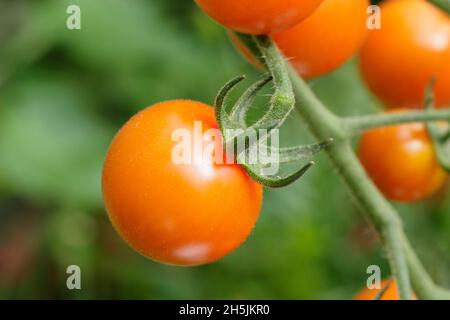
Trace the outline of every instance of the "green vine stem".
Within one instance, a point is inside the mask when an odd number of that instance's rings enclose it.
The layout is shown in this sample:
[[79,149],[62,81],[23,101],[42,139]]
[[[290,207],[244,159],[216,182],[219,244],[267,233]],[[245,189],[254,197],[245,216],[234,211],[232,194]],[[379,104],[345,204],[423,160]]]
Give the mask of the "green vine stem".
[[314,94],[306,83],[297,75],[296,71],[289,67],[295,94],[298,102],[297,106],[300,113],[318,139],[323,139],[330,136],[335,138],[335,143],[326,150],[332,162],[345,181],[351,192],[380,235],[391,267],[391,271],[397,282],[401,299],[408,299],[412,297],[407,261],[404,253],[402,241],[402,224],[392,206],[384,198],[368,177],[359,162],[351,147],[346,129],[341,120],[327,109]]
[[[328,156],[346,183],[356,200],[378,232],[386,252],[393,275],[397,281],[400,297],[404,299],[412,299],[411,283],[419,298],[426,299],[450,299],[450,292],[435,285],[411,247],[403,230],[402,223],[397,213],[390,203],[386,200],[367,175],[352,149],[350,142],[351,132],[359,131],[366,128],[386,125],[401,122],[442,120],[450,118],[450,111],[417,112],[407,115],[375,116],[341,119],[330,111],[315,95],[306,83],[298,75],[292,67],[287,66],[297,101],[296,106],[300,114],[318,139],[323,140],[333,137],[335,142],[326,149]],[[274,43],[268,42],[267,45],[275,47]]]
[[269,111],[251,127],[256,129],[274,126],[274,128],[279,128],[284,122],[294,108],[295,104],[295,96],[293,92],[292,84],[289,80],[289,76],[286,71],[287,63],[279,52],[277,46],[271,45],[272,41],[267,36],[255,36],[254,41],[258,47],[273,78],[275,90],[272,96]]
[[345,129],[350,135],[357,134],[369,129],[404,123],[436,121],[450,121],[450,109],[444,109],[442,110],[433,110],[413,111],[394,113],[379,114],[362,116],[350,117],[342,119],[342,122]]
[[[439,124],[435,122],[427,122],[426,125],[428,133],[433,145],[436,157],[441,167],[448,172],[450,172],[450,158],[446,148],[447,144],[448,128],[445,133],[439,128]],[[426,90],[425,95],[425,99],[424,104],[425,110],[430,111],[434,111],[435,101],[434,91],[435,81],[433,80],[430,84]]]
[[403,243],[406,256],[409,268],[410,275],[414,289],[418,297],[421,299],[450,300],[450,293],[448,289],[445,289],[436,285],[431,278],[423,265],[415,253],[411,245],[405,235],[403,233]]

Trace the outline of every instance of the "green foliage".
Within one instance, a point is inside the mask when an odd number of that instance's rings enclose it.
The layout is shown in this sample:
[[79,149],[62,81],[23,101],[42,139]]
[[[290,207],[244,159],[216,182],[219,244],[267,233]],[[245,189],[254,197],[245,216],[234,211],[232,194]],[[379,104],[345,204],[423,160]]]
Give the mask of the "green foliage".
[[1,97],[4,107],[0,112],[0,149],[2,153],[0,160],[0,177],[5,185],[9,185],[10,191],[27,197],[36,201],[49,201],[66,205],[74,205],[84,208],[101,208],[100,189],[100,175],[103,158],[113,131],[97,116],[92,111],[93,100],[85,95],[83,88],[65,77],[44,73],[37,75],[30,72],[28,78],[19,78],[17,82],[8,86]]

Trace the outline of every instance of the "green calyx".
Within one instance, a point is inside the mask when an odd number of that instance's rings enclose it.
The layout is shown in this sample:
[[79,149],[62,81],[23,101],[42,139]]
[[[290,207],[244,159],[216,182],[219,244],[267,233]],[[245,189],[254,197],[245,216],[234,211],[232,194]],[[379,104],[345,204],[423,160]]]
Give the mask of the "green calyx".
[[[232,153],[236,161],[241,164],[252,178],[266,187],[275,188],[283,187],[293,183],[301,177],[315,164],[310,161],[291,174],[285,175],[279,175],[271,170],[275,167],[278,172],[278,165],[288,163],[296,163],[310,158],[330,145],[333,140],[329,139],[320,143],[283,148],[277,146],[278,133],[274,131],[281,127],[295,106],[295,98],[292,86],[284,60],[269,37],[265,36],[248,36],[240,34],[236,34],[245,44],[252,44],[253,50],[258,50],[270,73],[249,87],[230,108],[227,104],[228,93],[235,88],[237,84],[244,80],[246,76],[240,76],[231,80],[222,87],[215,100],[215,115],[224,139],[225,149],[228,154]],[[271,97],[268,111],[252,125],[247,125],[247,114],[258,93],[271,81],[274,85],[274,91]],[[266,140],[270,138],[270,143]]]

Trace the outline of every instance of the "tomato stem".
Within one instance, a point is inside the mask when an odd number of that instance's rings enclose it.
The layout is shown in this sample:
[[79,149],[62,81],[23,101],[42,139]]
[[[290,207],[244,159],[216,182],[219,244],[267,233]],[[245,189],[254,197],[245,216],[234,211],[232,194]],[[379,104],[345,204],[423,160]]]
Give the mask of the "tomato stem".
[[[427,122],[426,125],[428,133],[432,141],[437,160],[442,168],[448,172],[450,172],[450,158],[448,153],[445,147],[447,141],[443,139],[444,135],[443,136],[442,131],[436,123],[432,122]],[[435,101],[434,90],[435,80],[433,80],[427,88],[425,92],[425,97],[424,106],[425,110],[429,111],[433,111],[435,105]]]
[[294,108],[295,104],[295,97],[292,86],[286,67],[286,63],[276,46],[272,42],[269,37],[263,36],[255,36],[254,40],[260,50],[273,79],[275,90],[272,96],[269,110],[257,123],[251,126],[257,129],[274,125],[274,128],[280,128]]
[[412,295],[408,274],[408,268],[399,235],[402,231],[402,224],[396,213],[390,204],[381,194],[366,174],[351,147],[345,127],[340,119],[321,103],[309,87],[291,67],[290,72],[295,92],[299,101],[298,110],[302,117],[309,125],[316,137],[320,139],[329,136],[336,136],[336,142],[326,150],[332,162],[344,180],[361,207],[380,235],[391,266],[391,271],[397,282],[402,299],[410,299]]

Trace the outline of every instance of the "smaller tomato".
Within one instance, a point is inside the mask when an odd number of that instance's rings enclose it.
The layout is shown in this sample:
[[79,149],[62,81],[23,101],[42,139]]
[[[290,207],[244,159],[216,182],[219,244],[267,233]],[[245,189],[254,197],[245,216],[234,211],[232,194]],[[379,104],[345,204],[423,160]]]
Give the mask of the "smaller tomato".
[[[354,300],[375,300],[380,292],[387,287],[386,291],[384,293],[380,298],[380,300],[400,300],[397,285],[395,280],[390,279],[386,279],[381,281],[381,289],[373,289],[365,288],[360,291],[354,298]],[[416,297],[413,298],[416,299]]]
[[403,202],[409,202],[424,199],[436,192],[442,187],[446,179],[446,174],[437,161],[432,143],[427,133],[425,125],[421,123],[410,123],[374,129],[364,133],[359,144],[359,157],[367,172],[384,195],[390,199]]
[[296,69],[300,75],[306,78],[312,78],[320,76],[332,71],[339,67],[355,54],[362,45],[368,33],[368,29],[366,23],[368,16],[366,12],[369,5],[369,0],[325,0],[315,12],[302,22],[290,29],[274,34],[273,37],[280,49]]
[[308,17],[321,4],[323,0],[225,0],[196,0],[196,3],[210,16],[221,24],[230,29],[240,32],[250,34],[269,34],[280,31],[293,26]]

